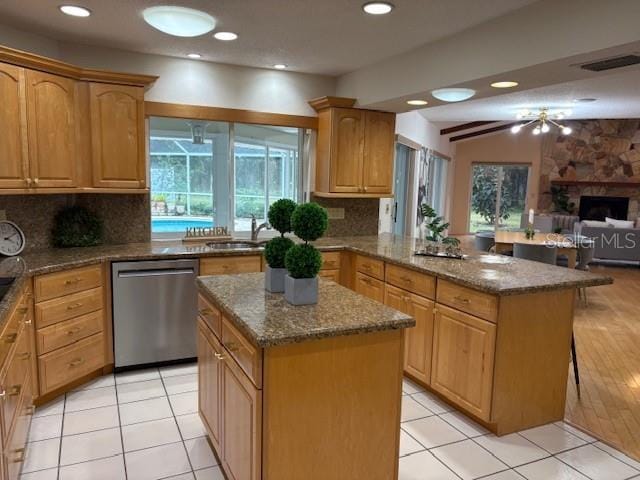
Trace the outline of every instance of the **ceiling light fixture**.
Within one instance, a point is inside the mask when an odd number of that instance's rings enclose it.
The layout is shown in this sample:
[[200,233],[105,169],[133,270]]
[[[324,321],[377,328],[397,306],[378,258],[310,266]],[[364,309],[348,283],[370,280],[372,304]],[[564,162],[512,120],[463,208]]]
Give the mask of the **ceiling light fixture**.
[[204,12],[190,8],[175,6],[155,6],[144,9],[142,13],[144,20],[153,27],[167,34],[180,37],[196,37],[207,33],[213,30],[216,24],[215,19],[210,15]]
[[214,38],[215,38],[222,41],[232,41],[237,39],[238,37],[237,33],[231,32],[217,32],[214,34]]
[[472,97],[476,94],[475,90],[467,88],[459,88],[444,88],[433,90],[431,93],[436,99],[447,102],[458,102],[466,100]]
[[408,100],[406,103],[413,106],[423,106],[428,104],[428,102],[424,100],[414,99],[416,100]]
[[88,17],[92,14],[90,10],[84,7],[72,5],[63,5],[58,8],[61,12],[67,15],[77,17]]
[[534,112],[527,110],[522,111],[517,114],[517,119],[531,119],[524,124],[517,124],[511,127],[511,131],[514,135],[518,133],[524,128],[532,124],[536,124],[532,131],[532,135],[538,135],[546,133],[550,131],[552,125],[558,128],[564,136],[572,133],[572,129],[568,126],[559,124],[554,120],[560,120],[571,114],[571,110],[551,111],[547,108],[543,107],[538,112]]
[[273,68],[280,70],[283,70],[287,68],[287,65],[285,64],[275,64],[274,63]]
[[198,59],[202,58],[202,55],[197,53],[189,53],[187,56],[190,58],[194,59]]
[[375,2],[371,2],[365,3],[362,7],[363,11],[369,14],[374,15],[382,15],[390,13],[394,9],[394,5],[388,2],[373,1]]
[[491,83],[491,87],[498,88],[511,88],[515,87],[519,85],[519,83],[515,81],[497,81],[499,82],[495,82]]

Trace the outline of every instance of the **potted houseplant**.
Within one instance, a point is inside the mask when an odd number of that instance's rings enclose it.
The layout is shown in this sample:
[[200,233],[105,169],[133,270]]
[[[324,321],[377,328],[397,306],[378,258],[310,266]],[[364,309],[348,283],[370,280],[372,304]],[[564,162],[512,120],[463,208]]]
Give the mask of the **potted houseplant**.
[[319,251],[308,242],[316,240],[322,236],[328,227],[328,216],[326,210],[316,203],[309,203],[297,206],[291,217],[291,228],[296,235],[306,243],[292,246],[285,255],[285,263],[288,273],[285,277],[285,300],[294,305],[304,305],[317,303],[318,293],[318,280],[317,276],[322,264],[322,257]]
[[275,293],[284,292],[284,286],[286,270],[285,265],[285,256],[287,252],[295,243],[289,238],[285,237],[285,233],[291,232],[291,217],[298,204],[289,199],[279,199],[270,206],[268,214],[268,220],[271,226],[280,233],[280,236],[272,239],[266,244],[264,254],[267,265],[265,272],[265,290]]

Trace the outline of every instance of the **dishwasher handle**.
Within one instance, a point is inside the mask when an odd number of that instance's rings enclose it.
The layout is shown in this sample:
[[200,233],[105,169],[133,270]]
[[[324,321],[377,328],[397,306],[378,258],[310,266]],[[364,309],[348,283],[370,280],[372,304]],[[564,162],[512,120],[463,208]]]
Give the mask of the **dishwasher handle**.
[[196,271],[192,268],[176,269],[158,269],[136,270],[118,271],[118,278],[143,277],[163,276],[172,275],[194,275]]

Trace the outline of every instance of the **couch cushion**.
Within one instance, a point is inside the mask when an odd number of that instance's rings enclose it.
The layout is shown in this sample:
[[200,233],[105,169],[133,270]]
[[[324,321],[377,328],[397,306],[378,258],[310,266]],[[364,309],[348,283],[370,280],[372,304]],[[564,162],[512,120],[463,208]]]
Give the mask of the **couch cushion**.
[[606,222],[604,221],[588,220],[583,220],[582,223],[584,226],[591,227],[607,228],[611,226]]
[[633,229],[634,227],[634,222],[632,221],[623,220],[619,220],[607,217],[606,216],[605,221],[608,225],[614,226],[612,227],[616,228],[620,228]]

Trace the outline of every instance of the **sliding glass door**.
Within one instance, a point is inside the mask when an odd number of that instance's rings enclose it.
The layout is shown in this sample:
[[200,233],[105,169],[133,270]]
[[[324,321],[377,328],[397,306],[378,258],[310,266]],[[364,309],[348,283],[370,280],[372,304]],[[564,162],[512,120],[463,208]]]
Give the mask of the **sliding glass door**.
[[500,228],[519,228],[521,215],[525,210],[529,169],[529,165],[510,165],[474,164],[472,168],[472,178],[471,207],[469,225],[469,232],[474,233],[481,230],[492,230]]

